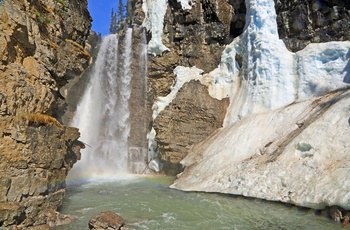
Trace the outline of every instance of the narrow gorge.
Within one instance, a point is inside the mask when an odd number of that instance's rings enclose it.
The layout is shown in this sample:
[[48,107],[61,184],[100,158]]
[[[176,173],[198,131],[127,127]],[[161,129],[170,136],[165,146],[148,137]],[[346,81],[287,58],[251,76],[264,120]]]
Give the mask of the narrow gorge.
[[[172,194],[168,199],[178,196],[177,190],[235,195],[295,205],[316,210],[330,210],[331,218],[345,223],[350,209],[350,180],[348,176],[350,165],[350,2],[339,0],[176,0],[128,0],[128,17],[118,32],[101,38],[91,30],[91,18],[86,0],[0,0],[0,229],[46,229],[71,222],[76,217],[60,213],[66,193],[66,177],[92,178],[102,176],[123,178],[125,173],[176,176],[169,190],[161,189],[157,191],[153,203],[168,204],[159,193],[165,191]],[[107,193],[128,201],[139,199],[136,190],[146,193],[139,185],[123,181],[110,191],[102,184],[90,185],[104,200]],[[134,217],[135,230],[144,223],[159,227],[150,217]],[[159,214],[168,224],[178,216],[169,212]],[[158,209],[149,204],[148,213]],[[123,197],[119,190],[133,198]],[[145,204],[140,200],[140,211]]]

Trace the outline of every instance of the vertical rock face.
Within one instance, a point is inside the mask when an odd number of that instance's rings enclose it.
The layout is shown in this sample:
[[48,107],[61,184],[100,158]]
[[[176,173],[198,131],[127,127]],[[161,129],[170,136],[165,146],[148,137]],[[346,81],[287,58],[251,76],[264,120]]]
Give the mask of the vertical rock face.
[[23,0],[15,1],[6,1],[0,1],[0,182],[0,227],[16,226],[22,228],[47,224],[54,225],[60,216],[56,210],[62,203],[65,192],[65,178],[68,172],[80,156],[79,150],[83,146],[77,140],[80,134],[76,129],[64,127],[58,122],[65,108],[64,99],[59,90],[72,78],[81,74],[88,65],[90,57],[84,48],[91,24],[91,19],[87,9],[87,2],[82,0],[64,1],[47,0],[43,1],[36,0],[32,1]]
[[130,115],[129,119],[130,123],[130,132],[128,140],[129,150],[129,171],[135,173],[143,173],[143,171],[146,167],[148,151],[148,144],[147,139],[148,127],[151,120],[151,116],[150,105],[147,99],[147,44],[145,32],[141,27],[135,26],[133,30],[133,62],[131,70],[132,71],[131,88],[131,93],[129,101]]
[[[232,68],[228,75],[234,77],[230,97],[230,105],[225,120],[224,127],[193,147],[181,162],[186,166],[184,171],[171,187],[183,190],[227,193],[284,202],[319,209],[336,205],[348,210],[350,209],[350,182],[345,169],[349,167],[349,137],[342,134],[349,132],[349,75],[350,69],[349,60],[350,41],[337,41],[324,43],[308,44],[303,50],[293,53],[287,50],[284,43],[279,39],[275,10],[274,0],[247,0],[247,25],[244,33],[225,48],[221,64],[233,63],[238,64],[237,55],[241,56],[241,68]],[[288,1],[282,5],[292,11],[297,8],[293,1]],[[291,21],[298,20],[299,15],[290,18]],[[348,28],[342,29],[338,33],[346,32]],[[319,31],[319,27],[313,27],[314,31]],[[322,1],[326,7],[328,1]],[[216,75],[223,75],[222,71]]]
[[301,50],[309,43],[315,43],[333,41],[345,41],[350,39],[350,1],[334,0],[314,0],[302,1],[296,0],[292,1],[286,0],[275,0],[275,5],[277,16],[277,20],[280,39],[283,39],[288,49],[294,52]]
[[[221,54],[225,46],[243,31],[245,20],[245,6],[244,1],[203,0],[194,2],[190,6],[184,6],[179,1],[169,1],[165,11],[162,41],[164,45],[168,50],[157,56],[148,56],[148,100],[150,109],[157,98],[167,96],[170,92],[172,86],[176,80],[173,71],[176,66],[190,67],[195,66],[208,72],[216,68],[219,63]],[[150,126],[154,126],[158,134],[155,139],[160,143],[158,147],[161,157],[165,164],[165,171],[172,174],[180,172],[179,161],[186,155],[188,147],[205,137],[219,127],[221,127],[228,102],[224,100],[221,101],[211,98],[205,86],[198,82],[192,82],[181,89],[180,96],[164,110]],[[130,1],[133,11],[132,24],[140,26],[144,25],[144,19],[151,16],[146,14],[152,10],[145,11],[141,1]],[[148,31],[147,38],[149,42],[152,38],[152,31]],[[193,86],[198,95],[193,96]],[[191,121],[194,117],[198,117],[196,123]],[[186,128],[186,132],[180,131]],[[183,106],[178,105],[183,102]],[[187,110],[191,108],[191,113]],[[151,110],[148,114],[152,114]]]
[[162,56],[157,56],[149,58],[149,86],[153,93],[152,97],[165,96],[169,93],[174,77],[173,70],[177,65],[189,67],[195,66],[205,71],[203,72],[209,72],[218,66],[223,49],[225,44],[227,44],[232,40],[234,36],[238,36],[243,30],[245,19],[245,8],[244,1],[235,1],[235,8],[232,7],[229,2],[217,0],[204,0],[193,3],[192,9],[183,9],[180,3],[176,1],[170,1],[164,18],[163,42],[165,46],[169,48],[169,52],[165,52]]
[[221,127],[225,116],[225,112],[228,105],[228,99],[220,100],[215,99],[208,95],[207,87],[201,84],[197,81],[191,81],[185,84],[177,94],[177,96],[172,102],[155,120],[154,127],[157,133],[158,146],[161,150],[161,158],[165,164],[164,167],[164,171],[168,174],[175,174],[183,168],[179,163],[186,155],[191,145],[198,142],[215,130]]
[[[149,56],[148,73],[148,99],[151,105],[160,98],[169,95],[174,84],[177,80],[173,72],[177,66],[196,67],[202,69],[204,73],[208,73],[219,65],[221,55],[226,45],[230,43],[233,39],[241,34],[245,27],[246,13],[246,2],[242,0],[238,1],[202,0],[198,1],[169,1],[164,16],[164,22],[161,22],[162,45],[164,52],[154,52],[154,48],[149,52],[158,56]],[[277,20],[279,38],[283,40],[288,50],[295,52],[303,49],[310,43],[315,43],[333,41],[345,41],[350,39],[349,28],[349,3],[345,1],[312,0],[300,1],[274,0]],[[155,139],[158,143],[160,155],[169,170],[173,172],[179,169],[178,160],[187,154],[186,148],[200,140],[222,125],[222,121],[219,115],[214,119],[215,127],[208,127],[205,133],[197,129],[187,108],[201,108],[196,106],[191,106],[199,104],[198,97],[190,93],[192,89],[186,87],[192,105],[181,107],[175,106],[177,98],[180,94],[161,112],[151,125],[156,129],[157,134]],[[153,24],[156,24],[160,16],[150,9],[151,4],[140,1],[131,1],[131,7],[133,11],[132,23],[148,28],[148,41],[159,35],[159,27],[151,26],[146,21],[151,18]],[[188,126],[192,127],[188,134],[181,133],[173,134],[174,127],[182,128],[186,120]],[[244,52],[233,57],[243,69],[247,63],[242,63],[242,58],[248,53]],[[217,113],[223,115],[226,111],[225,106],[219,106]],[[213,124],[213,120],[208,120],[204,118],[203,122]],[[192,138],[198,133],[202,133],[201,138]],[[211,113],[203,109],[200,114],[208,113],[204,117]],[[176,119],[180,112],[183,114],[181,120]],[[236,108],[242,106],[250,107],[246,102]],[[248,20],[259,20],[259,18],[248,18]],[[184,89],[181,89],[181,98],[184,94]],[[256,68],[261,68],[261,65],[256,65]],[[294,55],[288,52],[289,57]],[[196,82],[191,85],[195,85],[200,83]],[[183,143],[183,139],[189,140]],[[344,82],[349,81],[346,77]]]

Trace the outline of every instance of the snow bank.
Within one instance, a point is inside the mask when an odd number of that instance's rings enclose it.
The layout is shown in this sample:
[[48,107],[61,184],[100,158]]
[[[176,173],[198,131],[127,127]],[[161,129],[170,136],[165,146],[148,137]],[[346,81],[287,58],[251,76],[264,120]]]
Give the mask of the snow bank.
[[[349,86],[350,80],[350,41],[318,44],[310,44],[304,50],[294,53],[287,50],[283,42],[278,38],[274,0],[247,0],[247,23],[243,34],[226,47],[218,68],[202,78],[202,83],[208,85],[212,96],[220,97],[230,96],[230,102],[223,128],[210,137],[193,147],[189,154],[182,162],[186,167],[184,172],[171,187],[183,190],[228,193],[286,202],[308,207],[317,208],[333,205],[338,205],[350,210],[350,181],[347,171],[350,166],[349,159],[350,139],[349,112],[350,92],[329,92]],[[241,67],[235,59],[237,55],[242,57]],[[321,95],[326,95],[320,98],[315,98]]]

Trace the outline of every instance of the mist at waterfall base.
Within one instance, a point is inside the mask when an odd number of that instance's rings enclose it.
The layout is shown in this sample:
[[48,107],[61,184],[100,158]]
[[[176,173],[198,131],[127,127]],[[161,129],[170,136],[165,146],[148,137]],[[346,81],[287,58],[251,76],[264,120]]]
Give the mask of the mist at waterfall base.
[[71,125],[78,128],[81,134],[80,140],[86,145],[85,149],[81,150],[81,160],[76,163],[69,175],[68,179],[83,179],[95,177],[114,177],[128,172],[128,138],[130,130],[129,117],[129,106],[131,73],[130,66],[131,62],[132,38],[132,29],[126,29],[125,39],[120,39],[114,34],[104,37],[86,89],[82,98],[77,108],[76,114]]

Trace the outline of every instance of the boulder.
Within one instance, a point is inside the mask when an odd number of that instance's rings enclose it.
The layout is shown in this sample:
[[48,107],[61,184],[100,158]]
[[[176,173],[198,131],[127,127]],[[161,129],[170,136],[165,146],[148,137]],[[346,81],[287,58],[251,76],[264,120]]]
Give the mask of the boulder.
[[91,218],[88,225],[88,229],[93,230],[106,230],[106,229],[110,230],[114,230],[121,229],[124,224],[124,219],[120,216],[110,211],[104,211],[95,216]]

